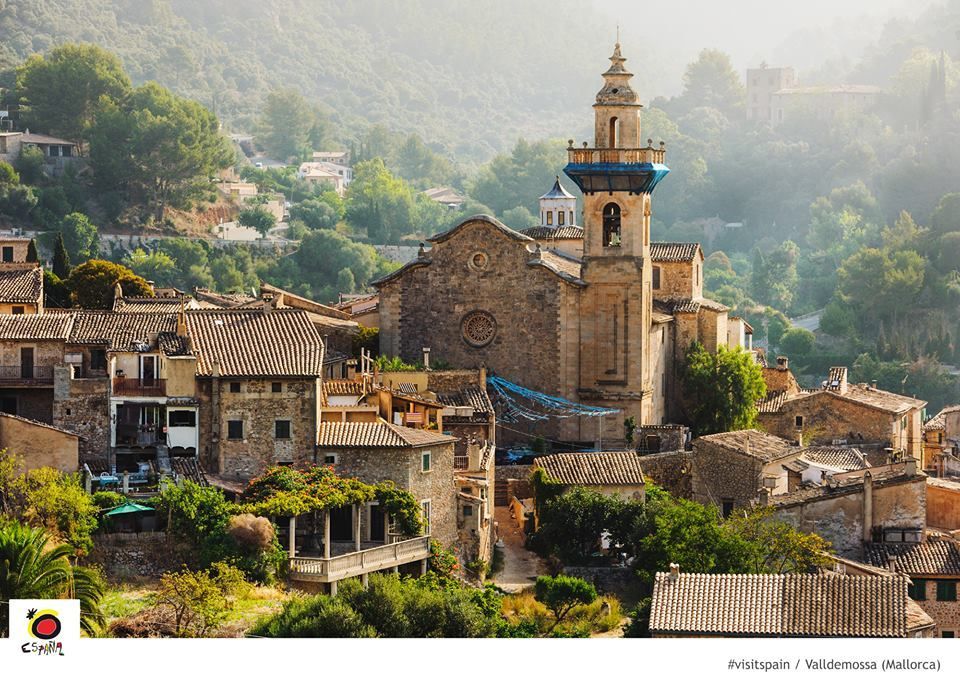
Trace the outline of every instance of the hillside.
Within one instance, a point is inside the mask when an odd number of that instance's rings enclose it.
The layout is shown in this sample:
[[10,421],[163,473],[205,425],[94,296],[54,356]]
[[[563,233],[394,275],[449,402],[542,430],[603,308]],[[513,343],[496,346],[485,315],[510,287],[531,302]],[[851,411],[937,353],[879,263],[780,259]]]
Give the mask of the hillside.
[[[434,3],[421,0],[399,3],[383,0],[119,0],[0,0],[0,69],[9,69],[29,55],[68,41],[94,42],[118,54],[135,83],[154,80],[213,109],[230,130],[250,130],[264,93],[279,86],[295,88],[327,110],[335,125],[334,140],[351,140],[369,124],[382,124],[395,131],[415,132],[446,147],[460,160],[482,160],[512,144],[518,137],[577,136],[611,44],[612,33],[593,12],[580,14],[576,0],[538,0],[523,3],[489,0]],[[638,67],[643,56],[630,54]]]

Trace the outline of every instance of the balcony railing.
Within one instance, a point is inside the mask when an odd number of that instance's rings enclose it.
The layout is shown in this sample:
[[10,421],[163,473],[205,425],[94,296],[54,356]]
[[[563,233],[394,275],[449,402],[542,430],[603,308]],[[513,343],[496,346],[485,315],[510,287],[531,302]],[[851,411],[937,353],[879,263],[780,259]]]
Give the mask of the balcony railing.
[[116,377],[113,382],[113,391],[114,395],[123,396],[142,396],[161,397],[166,395],[166,379],[141,379],[122,377]]
[[290,577],[295,580],[322,582],[332,582],[425,559],[430,556],[430,536],[423,536],[329,558],[294,557],[289,559],[290,567]]
[[642,163],[663,164],[665,159],[665,150],[651,147],[635,149],[611,148],[568,148],[569,164],[638,164]]
[[52,366],[36,366],[16,365],[14,366],[0,366],[0,382],[8,384],[38,384],[51,383],[54,379]]
[[464,455],[462,456],[458,456],[454,455],[454,470],[464,470],[468,468],[469,464],[469,456]]

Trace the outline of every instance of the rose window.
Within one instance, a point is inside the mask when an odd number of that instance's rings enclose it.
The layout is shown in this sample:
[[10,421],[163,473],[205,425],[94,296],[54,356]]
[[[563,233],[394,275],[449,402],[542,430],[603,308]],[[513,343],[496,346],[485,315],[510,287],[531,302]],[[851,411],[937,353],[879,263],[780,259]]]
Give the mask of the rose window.
[[487,345],[492,342],[496,334],[497,327],[494,318],[489,313],[482,311],[474,311],[464,317],[461,325],[463,337],[467,343],[475,347],[481,347]]

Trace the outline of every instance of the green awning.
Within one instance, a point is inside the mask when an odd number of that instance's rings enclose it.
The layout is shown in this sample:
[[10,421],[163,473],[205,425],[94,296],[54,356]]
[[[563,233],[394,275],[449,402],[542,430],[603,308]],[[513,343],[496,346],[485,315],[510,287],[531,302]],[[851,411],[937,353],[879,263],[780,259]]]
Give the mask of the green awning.
[[110,516],[148,512],[154,512],[154,508],[131,502],[127,502],[105,513],[105,516]]

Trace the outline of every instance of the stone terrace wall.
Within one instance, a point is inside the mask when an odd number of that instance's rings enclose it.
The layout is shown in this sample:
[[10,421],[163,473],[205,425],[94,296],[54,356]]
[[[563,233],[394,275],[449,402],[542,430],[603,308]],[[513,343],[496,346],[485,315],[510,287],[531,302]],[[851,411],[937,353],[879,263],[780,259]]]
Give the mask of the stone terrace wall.
[[102,567],[107,578],[112,581],[120,581],[135,578],[155,578],[167,572],[180,570],[183,565],[193,565],[194,555],[182,541],[168,536],[162,532],[144,532],[97,535],[94,538],[94,547],[89,556],[85,559],[87,564],[95,564]]

